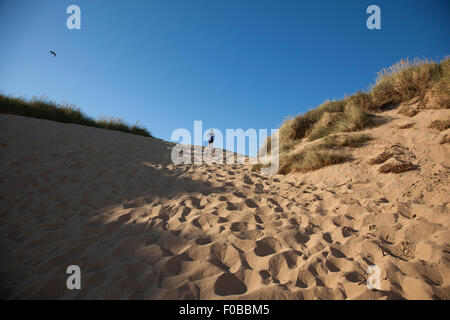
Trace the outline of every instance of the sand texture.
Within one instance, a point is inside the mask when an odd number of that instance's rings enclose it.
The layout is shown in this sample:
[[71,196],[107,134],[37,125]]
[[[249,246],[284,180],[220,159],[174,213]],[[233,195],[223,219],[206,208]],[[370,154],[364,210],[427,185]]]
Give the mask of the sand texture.
[[[439,143],[449,130],[440,132],[427,127],[432,121],[450,117],[448,110],[424,110],[410,119],[392,110],[382,114],[386,121],[381,126],[366,130],[374,139],[361,148],[352,150],[352,161],[303,174],[264,176],[251,170],[252,165],[172,165],[170,155],[173,144],[160,140],[100,129],[9,115],[0,115],[0,297],[8,299],[405,299],[450,299],[450,182],[450,143]],[[82,290],[68,290],[66,268],[70,265],[81,266]],[[368,265],[377,265],[381,272],[381,290],[371,290],[366,286]],[[411,164],[411,170],[400,173],[383,173],[384,168],[400,167]],[[391,155],[385,162],[382,153]]]

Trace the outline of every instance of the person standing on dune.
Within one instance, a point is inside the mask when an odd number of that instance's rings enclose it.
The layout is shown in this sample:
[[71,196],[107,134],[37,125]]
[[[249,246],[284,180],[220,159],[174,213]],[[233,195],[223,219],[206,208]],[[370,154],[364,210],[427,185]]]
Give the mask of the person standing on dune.
[[209,138],[208,143],[209,148],[213,148],[213,146],[215,135],[213,130],[211,129],[209,133],[208,134]]

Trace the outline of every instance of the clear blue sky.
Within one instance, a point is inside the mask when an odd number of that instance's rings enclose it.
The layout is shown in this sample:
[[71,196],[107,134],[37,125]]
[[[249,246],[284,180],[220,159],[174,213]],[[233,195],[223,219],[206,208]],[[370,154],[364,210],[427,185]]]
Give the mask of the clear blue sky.
[[[450,53],[450,0],[333,1],[241,0],[111,0],[107,1],[93,0],[0,0],[0,93],[28,98],[44,95],[59,102],[65,101],[74,103],[90,116],[104,115],[124,118],[131,123],[138,121],[145,126],[157,137],[168,140],[175,128],[193,129],[193,120],[203,120],[204,128],[215,127],[224,131],[228,128],[278,128],[286,116],[304,112],[328,99],[337,99],[365,88],[375,80],[376,72],[402,58],[426,57],[440,59]],[[75,3],[81,7],[82,30],[66,29],[66,7]],[[382,30],[366,29],[366,9],[371,3],[381,7]],[[55,59],[48,53],[52,49],[58,54]]]

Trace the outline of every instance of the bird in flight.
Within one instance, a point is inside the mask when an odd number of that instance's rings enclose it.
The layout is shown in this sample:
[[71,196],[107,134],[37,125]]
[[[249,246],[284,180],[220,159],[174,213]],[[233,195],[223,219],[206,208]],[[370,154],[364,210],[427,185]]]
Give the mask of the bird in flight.
[[53,51],[48,52],[53,55],[55,57],[56,57],[56,53]]

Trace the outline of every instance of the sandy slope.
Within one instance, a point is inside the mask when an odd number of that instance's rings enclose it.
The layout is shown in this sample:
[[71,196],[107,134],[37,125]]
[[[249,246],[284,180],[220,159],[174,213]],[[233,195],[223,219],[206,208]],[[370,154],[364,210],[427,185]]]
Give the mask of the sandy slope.
[[[251,171],[251,165],[174,166],[169,162],[172,143],[100,129],[0,114],[0,297],[5,298],[24,298],[217,299],[280,299],[431,298],[450,299],[450,239],[449,144],[438,144],[443,134],[428,128],[430,121],[450,116],[450,110],[429,110],[409,119],[391,111],[383,114],[387,121],[384,125],[367,131],[376,139],[353,153],[354,161],[307,174],[265,177]],[[398,174],[382,174],[378,172],[379,165],[369,165],[367,161],[386,150],[393,150],[416,165],[416,170]],[[82,290],[66,290],[66,267],[73,264],[80,265],[82,273]],[[381,272],[381,290],[369,290],[366,285],[368,265],[378,265]],[[403,130],[398,127],[410,123],[415,124]]]

